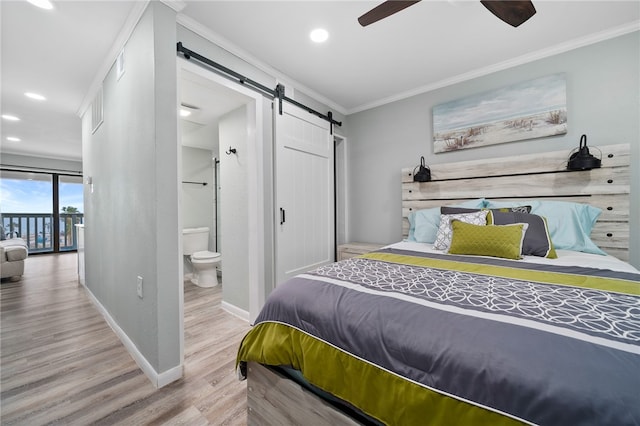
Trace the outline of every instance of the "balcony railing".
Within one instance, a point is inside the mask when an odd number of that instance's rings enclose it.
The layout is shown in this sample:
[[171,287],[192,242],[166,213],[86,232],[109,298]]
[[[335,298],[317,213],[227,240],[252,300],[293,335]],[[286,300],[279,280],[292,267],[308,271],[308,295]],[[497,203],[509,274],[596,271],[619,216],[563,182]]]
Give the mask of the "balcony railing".
[[[0,216],[7,238],[14,237],[19,237],[24,239],[28,245],[29,253],[50,252],[54,251],[54,246],[52,236],[54,219],[53,214],[27,213],[2,213]],[[77,228],[73,225],[83,223],[83,213],[59,213],[59,251],[68,251],[77,249]]]

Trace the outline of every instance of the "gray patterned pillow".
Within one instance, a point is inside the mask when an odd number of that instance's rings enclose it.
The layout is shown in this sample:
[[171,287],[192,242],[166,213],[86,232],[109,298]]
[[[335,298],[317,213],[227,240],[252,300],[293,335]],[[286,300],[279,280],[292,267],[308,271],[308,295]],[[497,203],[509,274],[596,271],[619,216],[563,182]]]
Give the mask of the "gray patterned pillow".
[[486,225],[486,218],[488,213],[487,209],[470,213],[448,214],[442,214],[436,238],[434,242],[434,248],[438,250],[448,250],[451,243],[452,233],[451,220],[456,219],[469,224],[478,225]]

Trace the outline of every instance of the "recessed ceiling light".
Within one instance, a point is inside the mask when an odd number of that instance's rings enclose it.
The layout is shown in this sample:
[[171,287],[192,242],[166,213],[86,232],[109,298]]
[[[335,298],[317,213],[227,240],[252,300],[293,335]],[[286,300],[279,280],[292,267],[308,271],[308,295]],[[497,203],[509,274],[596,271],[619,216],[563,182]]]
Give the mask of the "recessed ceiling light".
[[321,43],[326,41],[327,40],[329,36],[328,32],[324,29],[320,28],[311,31],[310,36],[311,40],[317,43]]
[[27,1],[35,6],[36,6],[43,9],[49,10],[53,9],[53,5],[50,0],[27,0]]
[[183,108],[181,108],[180,111],[180,116],[182,117],[186,117],[190,115],[191,115],[191,111],[189,111]]
[[42,101],[46,100],[47,99],[43,96],[37,93],[29,92],[25,92],[24,95],[32,99]]
[[12,115],[4,114],[2,116],[3,119],[11,121],[19,121],[21,120],[17,117]]
[[16,142],[20,142],[21,140],[20,138],[14,137],[9,136],[9,137],[5,138],[9,141]]

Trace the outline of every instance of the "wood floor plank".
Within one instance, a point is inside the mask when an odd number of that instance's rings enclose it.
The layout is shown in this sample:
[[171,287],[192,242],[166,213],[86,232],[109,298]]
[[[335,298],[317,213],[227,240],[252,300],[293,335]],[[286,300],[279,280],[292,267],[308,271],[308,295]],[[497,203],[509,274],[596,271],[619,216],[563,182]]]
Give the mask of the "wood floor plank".
[[193,426],[208,425],[209,423],[207,419],[202,415],[199,410],[192,406],[190,406],[163,424],[167,426],[188,425]]
[[184,308],[185,344],[184,378],[160,389],[154,388],[88,298],[85,289],[77,284],[76,254],[68,254],[30,256],[26,261],[25,274],[20,282],[2,281],[0,291],[0,421],[3,426],[59,424],[82,425],[246,425],[246,382],[238,382],[235,370],[235,356],[241,339],[251,326],[221,309],[222,287],[200,288],[185,281]]

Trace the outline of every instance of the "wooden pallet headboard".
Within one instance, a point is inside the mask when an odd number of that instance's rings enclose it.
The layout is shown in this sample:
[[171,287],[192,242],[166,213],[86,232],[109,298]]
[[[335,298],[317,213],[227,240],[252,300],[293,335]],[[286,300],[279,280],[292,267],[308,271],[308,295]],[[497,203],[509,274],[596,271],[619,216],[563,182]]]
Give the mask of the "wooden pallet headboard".
[[[518,156],[430,165],[432,181],[421,183],[413,181],[414,167],[402,169],[402,192],[403,236],[407,237],[409,226],[407,217],[412,211],[456,203],[466,200],[480,198],[509,200],[526,199],[549,199],[591,204],[603,210],[591,234],[591,240],[606,252],[628,262],[629,256],[630,144],[598,146],[602,153],[602,168],[586,171],[566,171],[566,165],[571,150],[566,150]],[[597,149],[592,148],[591,153],[598,156]]]

